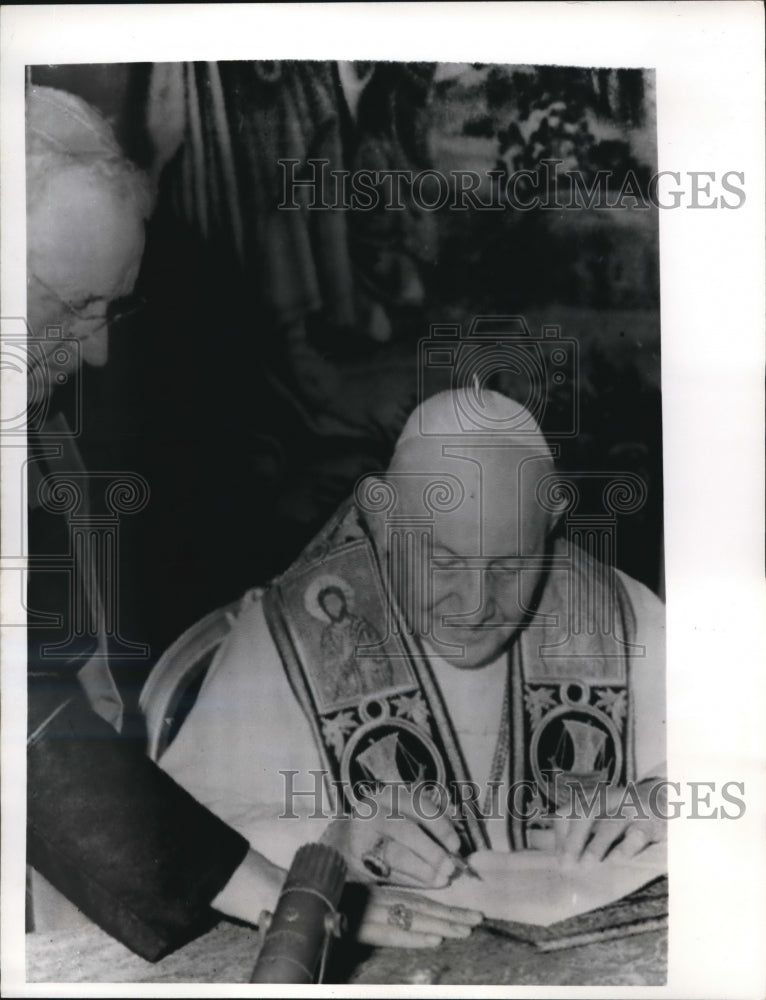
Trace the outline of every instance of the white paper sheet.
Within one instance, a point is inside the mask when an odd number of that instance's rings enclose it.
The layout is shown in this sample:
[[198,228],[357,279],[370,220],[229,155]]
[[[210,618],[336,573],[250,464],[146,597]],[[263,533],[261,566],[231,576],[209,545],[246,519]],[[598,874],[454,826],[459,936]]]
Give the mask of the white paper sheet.
[[512,921],[545,926],[614,902],[667,872],[666,848],[663,843],[647,848],[629,861],[614,861],[565,863],[552,853],[533,850],[505,853],[486,851],[475,853],[470,859],[471,866],[482,878],[476,879],[464,873],[447,888],[419,893],[445,904],[481,910],[486,918]]

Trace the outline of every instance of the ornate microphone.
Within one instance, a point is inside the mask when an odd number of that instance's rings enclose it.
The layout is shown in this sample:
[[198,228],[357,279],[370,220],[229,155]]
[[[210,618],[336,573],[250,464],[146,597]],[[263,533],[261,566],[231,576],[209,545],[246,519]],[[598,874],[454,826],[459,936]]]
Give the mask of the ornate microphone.
[[318,961],[322,959],[318,977],[321,982],[324,963],[332,936],[339,937],[341,932],[341,914],[336,910],[344,887],[346,875],[346,863],[335,849],[319,843],[309,843],[299,848],[294,857],[272,917],[264,912],[261,916],[261,925],[267,924],[250,983],[313,984]]

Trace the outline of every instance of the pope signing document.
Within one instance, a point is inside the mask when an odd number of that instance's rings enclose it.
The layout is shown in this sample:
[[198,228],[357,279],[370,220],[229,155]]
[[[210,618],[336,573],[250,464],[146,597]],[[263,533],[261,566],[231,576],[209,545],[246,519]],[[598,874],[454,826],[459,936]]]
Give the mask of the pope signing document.
[[554,466],[551,448],[530,411],[497,391],[443,391],[421,403],[407,419],[386,472],[367,476],[292,565],[264,590],[251,590],[237,603],[190,713],[160,756],[160,766],[192,795],[248,839],[261,865],[240,888],[250,902],[225,907],[252,921],[261,909],[272,909],[291,858],[302,843],[319,840],[336,848],[347,862],[350,879],[366,885],[368,901],[355,935],[371,944],[422,947],[467,934],[483,917],[548,924],[617,899],[666,871],[662,791],[665,774],[664,607],[644,585],[609,564],[597,530],[575,529],[569,484]]

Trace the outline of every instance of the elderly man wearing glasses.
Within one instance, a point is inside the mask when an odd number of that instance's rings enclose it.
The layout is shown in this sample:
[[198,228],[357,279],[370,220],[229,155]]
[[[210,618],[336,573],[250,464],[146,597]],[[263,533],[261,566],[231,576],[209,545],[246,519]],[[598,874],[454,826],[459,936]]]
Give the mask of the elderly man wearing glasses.
[[75,376],[81,363],[101,366],[107,362],[109,330],[134,289],[144,245],[144,225],[151,208],[151,194],[144,175],[125,159],[109,126],[90,106],[69,93],[33,86],[27,94],[28,393],[29,413],[43,405],[49,419],[29,437],[28,479],[30,566],[28,585],[28,862],[34,870],[31,923],[42,930],[66,910],[56,890],[94,921],[141,956],[154,960],[197,935],[213,919],[212,902],[227,910],[223,889],[270,875],[243,838],[195,802],[147,758],[140,743],[120,735],[123,705],[108,666],[105,621],[95,572],[81,552],[74,571],[78,584],[56,562],[70,550],[69,525],[45,503],[45,487],[55,476],[77,483],[88,482],[73,434],[57,409],[54,391]]
[[[211,920],[210,904],[248,854],[244,840],[190,799],[146,758],[139,743],[121,736],[123,704],[108,665],[107,632],[95,567],[82,551],[76,552],[73,573],[61,572],[61,560],[72,548],[71,525],[46,502],[46,487],[53,483],[89,483],[74,435],[58,408],[55,391],[75,377],[82,362],[99,367],[107,362],[109,330],[134,288],[143,252],[145,220],[151,209],[151,193],[144,175],[125,159],[109,125],[89,106],[70,93],[34,86],[27,93],[28,413],[43,409],[48,418],[28,437],[28,500],[30,567],[27,590],[28,762],[27,858],[33,870],[30,923],[38,930],[73,922],[60,893],[86,915],[143,957],[154,960],[196,935]],[[87,484],[83,490],[85,518],[90,516]]]

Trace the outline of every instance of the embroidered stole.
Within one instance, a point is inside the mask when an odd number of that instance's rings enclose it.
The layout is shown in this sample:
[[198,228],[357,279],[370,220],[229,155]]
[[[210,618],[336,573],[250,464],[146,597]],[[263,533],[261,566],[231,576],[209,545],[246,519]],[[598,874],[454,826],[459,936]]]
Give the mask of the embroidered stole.
[[[373,787],[397,781],[425,793],[449,794],[465,853],[488,844],[478,804],[463,805],[469,778],[449,717],[421,646],[393,601],[378,555],[355,506],[349,500],[293,564],[263,595],[264,612],[291,686],[308,719],[327,774],[328,791],[336,809],[354,810]],[[618,785],[633,777],[632,719],[629,701],[628,656],[642,653],[634,643],[635,625],[630,599],[617,575],[562,539],[556,546],[538,609],[509,652],[510,688],[510,804],[514,782],[529,788],[524,809],[510,809],[509,826],[513,849],[527,846],[529,829],[546,824],[539,817],[554,810],[569,782],[577,781],[586,791],[601,782]],[[423,814],[434,815],[434,802],[423,799]]]

